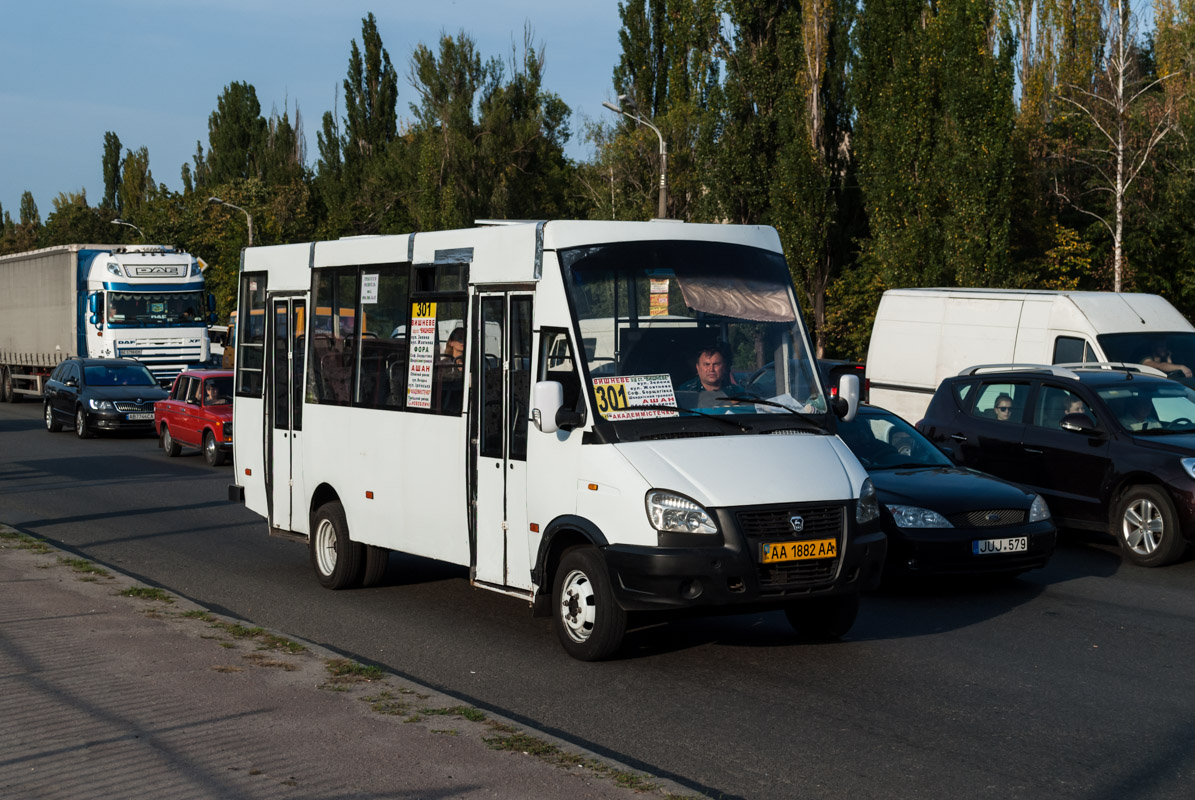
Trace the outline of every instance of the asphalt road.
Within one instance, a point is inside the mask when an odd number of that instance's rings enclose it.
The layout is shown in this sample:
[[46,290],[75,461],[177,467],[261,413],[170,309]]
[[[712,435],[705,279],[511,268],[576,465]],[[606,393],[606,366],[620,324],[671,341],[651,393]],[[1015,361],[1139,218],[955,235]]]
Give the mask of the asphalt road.
[[959,585],[870,596],[847,640],[821,646],[798,643],[781,613],[676,621],[632,630],[620,660],[597,664],[577,663],[562,653],[547,619],[533,619],[524,603],[469,587],[464,569],[393,555],[384,585],[370,590],[331,592],[318,587],[301,544],[268,538],[262,519],[225,499],[232,468],[209,469],[196,452],[168,460],[152,438],[105,437],[79,442],[70,429],[50,435],[42,427],[39,404],[0,405],[0,520],[228,614],[321,643],[715,796],[758,798],[970,797],[1188,798],[1195,780],[1195,636],[1195,560],[1157,571],[1123,566],[1110,539],[1068,535],[1050,566],[1001,586]]

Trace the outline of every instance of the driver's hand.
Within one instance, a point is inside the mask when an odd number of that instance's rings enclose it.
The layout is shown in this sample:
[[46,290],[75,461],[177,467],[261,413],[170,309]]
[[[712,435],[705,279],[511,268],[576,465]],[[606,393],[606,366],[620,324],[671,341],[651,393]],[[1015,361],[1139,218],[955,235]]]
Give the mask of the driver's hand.
[[1182,371],[1185,377],[1190,378],[1193,376],[1192,371],[1189,367],[1183,366]]

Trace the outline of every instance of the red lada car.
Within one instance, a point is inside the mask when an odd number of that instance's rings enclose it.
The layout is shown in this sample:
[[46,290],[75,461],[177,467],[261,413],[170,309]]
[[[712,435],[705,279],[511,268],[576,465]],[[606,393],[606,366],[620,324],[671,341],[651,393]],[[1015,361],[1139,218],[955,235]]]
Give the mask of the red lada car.
[[159,437],[159,445],[169,457],[177,456],[183,446],[201,449],[208,464],[214,467],[222,464],[232,448],[232,414],[233,372],[225,370],[188,370],[179,374],[174,383],[169,398],[155,403],[154,425]]

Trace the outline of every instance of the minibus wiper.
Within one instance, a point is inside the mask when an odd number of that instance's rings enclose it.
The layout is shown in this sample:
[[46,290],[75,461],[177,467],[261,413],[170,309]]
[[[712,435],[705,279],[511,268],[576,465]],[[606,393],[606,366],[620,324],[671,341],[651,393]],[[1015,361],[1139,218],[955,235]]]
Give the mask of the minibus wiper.
[[718,402],[750,403],[779,408],[795,415],[800,415],[801,413],[790,407],[773,401],[764,399],[756,396],[730,396],[726,397],[718,398]]
[[617,411],[638,410],[665,410],[689,413],[701,417],[732,425],[745,432],[750,431],[750,427],[721,415],[708,414],[697,410],[672,405],[658,404],[651,405],[641,405],[629,406],[616,409]]

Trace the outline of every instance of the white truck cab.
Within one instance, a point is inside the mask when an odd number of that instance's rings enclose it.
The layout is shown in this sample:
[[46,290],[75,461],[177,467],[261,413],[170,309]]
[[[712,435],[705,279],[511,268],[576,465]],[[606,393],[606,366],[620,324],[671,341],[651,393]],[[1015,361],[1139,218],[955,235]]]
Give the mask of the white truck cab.
[[858,379],[844,379],[844,399],[830,403],[815,368],[778,237],[772,228],[722,225],[551,221],[246,250],[241,281],[236,361],[234,498],[266,517],[272,533],[307,541],[318,580],[333,589],[379,581],[392,549],[468,566],[473,584],[527,600],[537,613],[552,614],[564,649],[584,661],[609,657],[622,642],[628,612],[653,609],[783,609],[796,629],[817,636],[842,636],[854,621],[860,592],[877,585],[887,547],[868,475],[835,434],[836,416],[854,414]]

